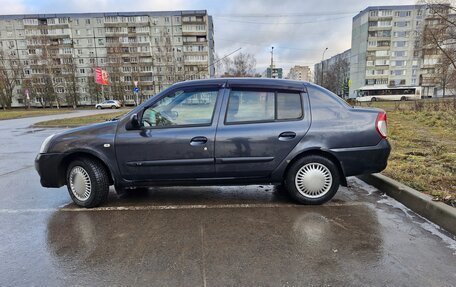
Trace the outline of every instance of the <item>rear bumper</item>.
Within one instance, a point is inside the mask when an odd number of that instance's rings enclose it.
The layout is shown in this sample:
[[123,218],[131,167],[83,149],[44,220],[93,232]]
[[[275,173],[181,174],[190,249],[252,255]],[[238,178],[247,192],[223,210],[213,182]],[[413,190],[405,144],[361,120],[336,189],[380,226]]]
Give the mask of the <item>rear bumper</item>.
[[338,149],[330,150],[339,160],[343,169],[345,176],[351,176],[365,174],[376,173],[385,169],[387,165],[387,161],[391,150],[391,146],[387,140],[383,138],[376,146]]
[[56,154],[50,153],[52,154],[38,154],[35,159],[35,168],[40,176],[40,182],[43,187],[53,187],[57,188],[63,186],[65,183],[64,171],[60,170],[60,165],[62,161],[63,155],[61,154]]

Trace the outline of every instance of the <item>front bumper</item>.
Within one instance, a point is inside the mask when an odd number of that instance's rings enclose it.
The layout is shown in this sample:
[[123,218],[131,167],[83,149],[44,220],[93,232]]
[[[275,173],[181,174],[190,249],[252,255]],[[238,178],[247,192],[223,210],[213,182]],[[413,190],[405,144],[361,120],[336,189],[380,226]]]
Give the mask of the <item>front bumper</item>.
[[391,149],[389,142],[385,139],[382,139],[376,146],[339,149],[331,150],[339,160],[343,169],[345,176],[352,176],[364,174],[376,173],[386,169],[388,159]]
[[35,159],[35,168],[40,176],[40,182],[43,187],[53,187],[57,188],[63,186],[65,183],[65,171],[61,170],[61,166],[63,155],[55,153],[46,153],[42,154],[38,154]]

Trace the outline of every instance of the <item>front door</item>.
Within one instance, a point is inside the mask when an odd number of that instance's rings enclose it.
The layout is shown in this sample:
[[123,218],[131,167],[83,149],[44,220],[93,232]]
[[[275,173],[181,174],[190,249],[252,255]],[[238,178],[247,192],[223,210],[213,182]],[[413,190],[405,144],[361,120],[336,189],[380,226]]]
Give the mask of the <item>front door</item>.
[[217,131],[217,136],[215,148],[216,168],[216,177],[246,178],[268,178],[272,172],[298,143],[307,131],[309,126],[308,115],[304,115],[304,95],[299,91],[280,91],[272,89],[247,89],[232,87],[224,101]]
[[137,130],[126,130],[124,126],[119,125],[115,144],[117,159],[120,171],[123,177],[128,180],[150,181],[185,180],[210,177],[214,176],[215,171],[214,156],[214,146],[216,123],[214,115],[217,108],[219,87],[194,87],[192,88],[172,90],[139,113],[139,117],[141,128]]

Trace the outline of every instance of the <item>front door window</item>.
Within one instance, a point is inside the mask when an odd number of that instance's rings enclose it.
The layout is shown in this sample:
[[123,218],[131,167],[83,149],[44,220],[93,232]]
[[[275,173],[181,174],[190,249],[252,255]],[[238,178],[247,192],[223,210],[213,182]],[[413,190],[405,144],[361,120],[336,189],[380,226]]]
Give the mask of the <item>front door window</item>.
[[199,126],[210,125],[212,121],[218,90],[212,90],[187,91],[179,90],[161,99],[153,105],[145,110],[142,119],[142,125],[145,127],[168,127],[191,126]]

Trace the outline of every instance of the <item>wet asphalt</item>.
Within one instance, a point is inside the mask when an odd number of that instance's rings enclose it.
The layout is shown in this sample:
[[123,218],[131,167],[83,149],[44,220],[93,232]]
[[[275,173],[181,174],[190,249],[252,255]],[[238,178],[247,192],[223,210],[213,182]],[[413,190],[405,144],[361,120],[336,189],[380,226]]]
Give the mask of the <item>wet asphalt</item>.
[[[68,116],[56,115],[45,117],[0,121],[0,286],[285,286],[456,286],[456,243],[455,238],[384,195],[354,178],[349,179],[349,188],[342,187],[332,201],[322,206],[300,206],[291,201],[283,191],[272,186],[196,187],[178,187],[152,188],[145,192],[128,194],[118,197],[112,190],[108,203],[99,208],[87,210],[73,205],[65,187],[58,189],[41,188],[33,161],[43,139],[60,129],[46,129],[28,128],[34,122]],[[69,115],[74,117],[98,111],[85,111]]]

